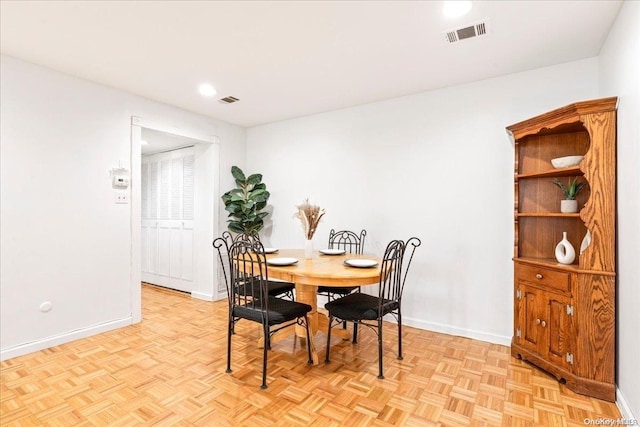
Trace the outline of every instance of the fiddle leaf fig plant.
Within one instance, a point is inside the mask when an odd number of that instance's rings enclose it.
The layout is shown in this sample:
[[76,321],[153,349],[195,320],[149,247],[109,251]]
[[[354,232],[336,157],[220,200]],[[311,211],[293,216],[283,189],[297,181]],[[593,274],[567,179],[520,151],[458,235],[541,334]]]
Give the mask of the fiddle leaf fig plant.
[[228,217],[228,229],[233,232],[240,233],[245,233],[255,235],[264,227],[264,218],[268,216],[268,212],[260,212],[266,207],[270,194],[266,189],[266,184],[262,183],[262,174],[253,174],[247,177],[241,169],[236,166],[232,166],[231,172],[236,184],[235,188],[223,194],[222,199],[225,205],[225,210],[229,212]]
[[559,187],[563,194],[566,200],[575,200],[576,197],[586,184],[587,181],[577,182],[578,177],[577,176],[572,179],[570,179],[568,185],[566,185],[561,181],[557,178],[552,181],[555,185]]

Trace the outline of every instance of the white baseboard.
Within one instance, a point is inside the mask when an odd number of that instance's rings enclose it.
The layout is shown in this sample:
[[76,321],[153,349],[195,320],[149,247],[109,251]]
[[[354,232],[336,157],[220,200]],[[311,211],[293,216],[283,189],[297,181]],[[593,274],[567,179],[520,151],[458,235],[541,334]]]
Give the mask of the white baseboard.
[[44,339],[18,345],[8,348],[0,350],[0,361],[2,361],[48,348],[90,336],[127,326],[134,324],[133,319],[130,315],[129,317],[100,324],[49,337]]
[[217,299],[211,294],[210,294],[199,292],[191,292],[191,296],[194,298],[207,301],[214,301]]
[[410,326],[425,330],[451,335],[460,336],[468,338],[506,346],[510,346],[512,337],[510,336],[502,336],[474,330],[455,327],[453,326],[419,320],[403,316],[403,325]]
[[621,413],[622,418],[626,420],[639,420],[632,411],[628,403],[620,389],[616,387],[616,404]]

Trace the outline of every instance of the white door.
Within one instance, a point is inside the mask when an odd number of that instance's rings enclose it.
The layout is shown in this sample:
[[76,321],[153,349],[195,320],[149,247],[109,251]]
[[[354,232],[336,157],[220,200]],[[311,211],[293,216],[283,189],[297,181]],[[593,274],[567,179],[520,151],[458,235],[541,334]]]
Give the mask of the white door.
[[142,281],[188,292],[193,292],[194,263],[193,257],[194,193],[194,147],[189,147],[163,153],[142,156],[141,174],[142,224],[141,248],[142,254]]

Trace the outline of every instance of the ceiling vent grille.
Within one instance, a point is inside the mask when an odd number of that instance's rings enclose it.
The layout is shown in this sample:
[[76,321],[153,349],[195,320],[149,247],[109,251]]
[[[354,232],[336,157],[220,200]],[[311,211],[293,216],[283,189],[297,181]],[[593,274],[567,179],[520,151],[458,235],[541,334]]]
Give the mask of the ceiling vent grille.
[[455,43],[461,40],[482,36],[488,34],[488,22],[489,21],[486,20],[476,23],[461,28],[455,29],[444,31],[445,39],[449,43]]
[[227,97],[222,98],[218,101],[221,103],[225,104],[229,104],[234,103],[239,101],[239,99],[235,97],[231,96],[227,96]]

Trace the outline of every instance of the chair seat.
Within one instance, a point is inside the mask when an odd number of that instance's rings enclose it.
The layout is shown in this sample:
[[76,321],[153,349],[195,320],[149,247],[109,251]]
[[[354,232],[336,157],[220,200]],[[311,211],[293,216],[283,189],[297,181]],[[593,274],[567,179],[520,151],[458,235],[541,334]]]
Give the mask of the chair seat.
[[[268,295],[275,297],[288,293],[292,292],[295,288],[295,284],[290,282],[268,280],[267,285]],[[252,282],[252,289],[247,289],[246,292],[242,286],[240,288],[240,293],[244,295],[245,291],[247,295],[260,295],[259,286],[259,282]]]
[[382,314],[379,313],[379,298],[377,297],[362,293],[353,293],[325,304],[325,308],[329,311],[330,315],[340,319],[349,321],[360,320],[375,320],[384,315],[398,309],[399,305],[397,301],[385,300],[382,306]]
[[[268,304],[269,326],[287,322],[305,316],[312,309],[310,305],[293,301],[286,300],[269,296],[268,299]],[[252,307],[235,306],[233,309],[233,316],[243,318],[260,323],[262,323],[262,319],[265,312]]]
[[318,293],[321,294],[326,294],[328,293],[342,295],[347,295],[358,289],[360,287],[355,286],[351,287],[339,287],[323,286],[319,286],[318,289]]
[[274,281],[270,280],[267,282],[268,296],[278,296],[287,293],[292,292],[295,288],[295,284],[290,282]]

